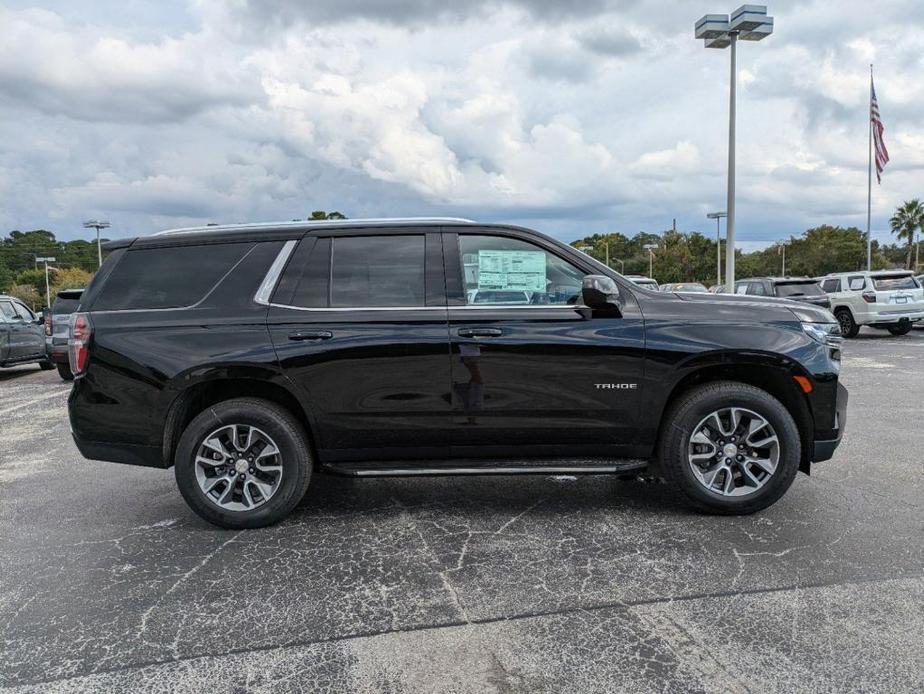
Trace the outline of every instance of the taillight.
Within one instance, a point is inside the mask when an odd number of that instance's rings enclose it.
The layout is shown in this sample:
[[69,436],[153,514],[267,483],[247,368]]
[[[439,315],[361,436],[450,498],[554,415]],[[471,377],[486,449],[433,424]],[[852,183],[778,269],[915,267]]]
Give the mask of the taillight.
[[44,332],[47,337],[51,337],[53,334],[53,329],[52,324],[53,320],[51,314],[46,314],[44,317]]
[[83,373],[87,364],[89,343],[92,333],[92,326],[88,314],[82,313],[75,313],[72,317],[68,342],[69,362],[72,373],[76,376]]
[[871,291],[866,291],[861,294],[864,301],[868,303],[876,303],[876,294]]

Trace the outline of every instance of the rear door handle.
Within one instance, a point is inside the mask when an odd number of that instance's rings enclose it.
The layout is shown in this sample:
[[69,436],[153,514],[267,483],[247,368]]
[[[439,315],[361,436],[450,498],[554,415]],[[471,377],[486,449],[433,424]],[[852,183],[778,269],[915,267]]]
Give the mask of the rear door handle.
[[459,328],[457,334],[461,337],[497,337],[503,335],[503,330],[496,328]]
[[296,331],[288,334],[288,339],[295,341],[305,341],[326,340],[332,338],[334,334],[330,331],[324,330],[308,330],[306,331]]

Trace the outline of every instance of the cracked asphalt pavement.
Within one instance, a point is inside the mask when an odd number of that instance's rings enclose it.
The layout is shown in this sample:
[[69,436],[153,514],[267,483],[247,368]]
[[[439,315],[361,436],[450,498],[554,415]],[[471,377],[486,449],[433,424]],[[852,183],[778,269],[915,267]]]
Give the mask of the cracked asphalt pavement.
[[816,465],[810,478],[800,474],[788,494],[771,509],[745,518],[703,516],[676,507],[658,482],[565,476],[354,480],[317,476],[300,508],[286,522],[271,528],[238,532],[211,527],[186,508],[170,472],[82,460],[71,441],[66,414],[67,383],[32,366],[0,371],[0,690],[21,692],[121,691],[658,692],[921,692],[924,683],[924,329],[899,338],[867,329],[846,344],[842,377],[850,392],[847,436],[832,461]]

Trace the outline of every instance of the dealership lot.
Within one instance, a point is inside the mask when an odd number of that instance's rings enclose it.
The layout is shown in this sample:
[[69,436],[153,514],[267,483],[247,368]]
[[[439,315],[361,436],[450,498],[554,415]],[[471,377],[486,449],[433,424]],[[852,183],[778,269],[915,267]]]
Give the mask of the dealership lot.
[[591,476],[360,480],[317,477],[297,513],[277,527],[239,532],[214,529],[187,510],[170,472],[83,461],[70,440],[65,408],[68,384],[31,366],[0,372],[0,686],[16,691],[150,690],[459,691],[921,691],[924,687],[924,406],[924,329],[900,338],[866,329],[846,344],[842,377],[851,397],[846,438],[832,461],[820,464],[772,508],[752,517],[699,516],[674,505],[657,482]]

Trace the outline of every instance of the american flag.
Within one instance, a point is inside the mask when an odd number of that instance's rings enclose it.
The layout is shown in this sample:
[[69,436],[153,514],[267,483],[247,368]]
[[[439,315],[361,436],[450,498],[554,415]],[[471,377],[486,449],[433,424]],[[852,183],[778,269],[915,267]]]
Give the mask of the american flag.
[[873,142],[875,150],[875,162],[877,177],[877,182],[881,184],[881,175],[885,166],[889,161],[889,155],[883,137],[884,127],[880,117],[879,109],[874,86],[871,77],[870,114]]

